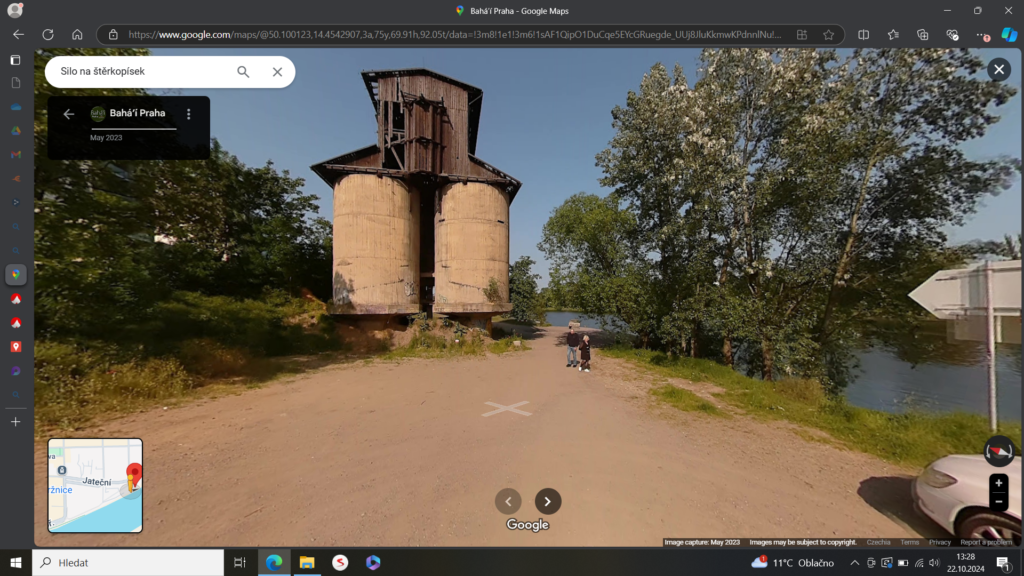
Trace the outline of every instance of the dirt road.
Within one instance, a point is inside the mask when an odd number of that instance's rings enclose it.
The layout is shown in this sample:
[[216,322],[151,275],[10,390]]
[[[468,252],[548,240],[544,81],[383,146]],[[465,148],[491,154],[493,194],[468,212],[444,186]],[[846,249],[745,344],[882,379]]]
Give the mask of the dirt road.
[[[36,541],[39,546],[660,546],[664,537],[895,537],[916,535],[904,506],[908,505],[906,472],[872,457],[806,440],[791,427],[740,417],[724,419],[662,407],[652,401],[644,382],[625,364],[596,355],[592,374],[566,368],[563,328],[540,329],[527,352],[473,359],[359,363],[325,368],[237,395],[119,419],[91,433],[95,437],[142,437],[145,451],[144,530],[138,534],[48,534],[45,515],[45,447],[41,443],[37,462]],[[562,496],[562,509],[547,518],[551,529],[539,533],[511,531],[493,502],[499,489],[516,488],[524,502],[515,519],[538,520],[534,497],[543,488],[555,488]],[[525,415],[507,411],[484,417],[495,408],[485,402],[508,406],[522,401]]]

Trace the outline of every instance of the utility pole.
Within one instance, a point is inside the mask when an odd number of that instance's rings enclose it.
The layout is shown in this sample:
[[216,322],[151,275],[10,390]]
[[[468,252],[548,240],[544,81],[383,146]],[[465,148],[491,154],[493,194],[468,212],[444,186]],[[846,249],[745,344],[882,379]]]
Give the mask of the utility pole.
[[986,314],[987,332],[986,341],[987,345],[989,412],[990,428],[994,434],[997,429],[997,391],[996,368],[996,333],[994,303],[994,292],[993,269],[991,261],[986,261],[984,267],[986,298]]

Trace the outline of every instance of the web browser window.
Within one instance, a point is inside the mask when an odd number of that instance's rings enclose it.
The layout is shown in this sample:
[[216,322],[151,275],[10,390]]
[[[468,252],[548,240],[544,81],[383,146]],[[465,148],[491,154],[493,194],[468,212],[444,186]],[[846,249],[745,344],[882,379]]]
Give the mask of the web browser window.
[[735,574],[753,572],[855,574],[906,567],[922,574],[1021,571],[1021,104],[1020,7],[1000,4],[688,4],[572,2],[556,5],[220,3],[192,6],[114,0],[101,4],[28,1],[8,4],[0,31],[0,133],[10,151],[0,156],[0,248],[9,345],[0,343],[0,576],[230,576],[362,574]]

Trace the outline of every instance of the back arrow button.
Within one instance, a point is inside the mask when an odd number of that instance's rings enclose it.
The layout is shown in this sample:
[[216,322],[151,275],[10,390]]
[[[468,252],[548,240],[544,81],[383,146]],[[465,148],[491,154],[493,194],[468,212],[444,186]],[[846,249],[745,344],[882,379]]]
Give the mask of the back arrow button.
[[69,108],[68,110],[66,110],[64,114],[65,118],[70,120],[70,117],[74,115],[74,113],[71,113]]
[[522,502],[520,494],[515,490],[511,488],[506,488],[498,492],[495,498],[495,505],[499,512],[508,515],[514,514],[520,509]]
[[20,30],[16,30],[13,34],[16,39],[20,39],[21,38],[19,37],[24,35],[24,33],[20,33]]

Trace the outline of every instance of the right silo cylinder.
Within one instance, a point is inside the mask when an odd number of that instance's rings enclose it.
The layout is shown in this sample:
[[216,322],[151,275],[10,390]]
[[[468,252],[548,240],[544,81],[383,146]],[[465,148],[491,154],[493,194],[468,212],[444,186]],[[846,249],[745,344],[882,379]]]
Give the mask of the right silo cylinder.
[[507,192],[489,184],[477,182],[447,184],[439,190],[439,211],[435,209],[435,303],[457,308],[461,305],[483,305],[494,304],[484,295],[491,279],[495,279],[499,288],[500,304],[509,302],[508,272],[509,268],[509,204]]

